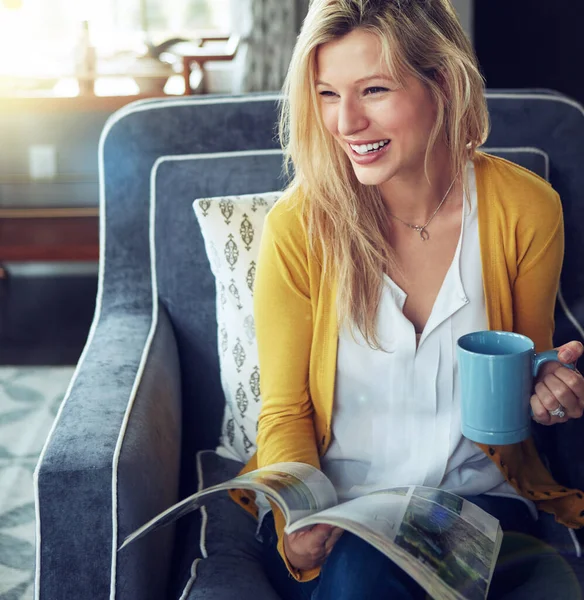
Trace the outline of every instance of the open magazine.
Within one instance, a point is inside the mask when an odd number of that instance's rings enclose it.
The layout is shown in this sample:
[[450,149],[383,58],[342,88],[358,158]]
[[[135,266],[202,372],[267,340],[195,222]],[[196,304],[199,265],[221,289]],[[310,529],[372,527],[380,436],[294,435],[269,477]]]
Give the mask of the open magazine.
[[334,486],[322,472],[312,466],[300,463],[280,463],[258,469],[192,495],[161,513],[127,537],[119,550],[157,528],[170,523],[205,504],[209,497],[219,492],[236,488],[263,493],[281,509],[286,519],[286,534],[317,524],[328,524],[348,531],[368,542],[409,574],[436,600],[485,600],[502,542],[502,532],[498,520],[475,505],[454,494],[432,488],[417,486],[398,487],[372,493],[339,504]]

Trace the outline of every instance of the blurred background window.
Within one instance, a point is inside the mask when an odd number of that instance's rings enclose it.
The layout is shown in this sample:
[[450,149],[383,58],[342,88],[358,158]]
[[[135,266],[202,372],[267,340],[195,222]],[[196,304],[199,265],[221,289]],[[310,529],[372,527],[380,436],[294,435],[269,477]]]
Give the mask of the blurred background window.
[[157,44],[174,37],[191,38],[200,33],[218,33],[229,32],[229,0],[100,0],[96,2],[85,0],[0,0],[0,75],[37,76],[55,76],[71,74],[75,71],[76,50],[83,35],[84,21],[88,24],[90,43],[97,48],[97,57],[107,59],[124,52],[140,53],[145,51],[146,43]]

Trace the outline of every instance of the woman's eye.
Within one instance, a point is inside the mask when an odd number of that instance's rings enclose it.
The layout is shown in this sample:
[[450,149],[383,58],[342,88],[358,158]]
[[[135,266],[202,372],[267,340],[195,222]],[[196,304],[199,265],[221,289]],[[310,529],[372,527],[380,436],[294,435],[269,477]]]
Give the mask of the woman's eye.
[[387,88],[375,86],[374,87],[370,87],[365,90],[365,95],[368,95],[381,93],[389,91]]
[[333,92],[324,90],[319,92],[319,95],[323,97],[333,97],[337,95]]

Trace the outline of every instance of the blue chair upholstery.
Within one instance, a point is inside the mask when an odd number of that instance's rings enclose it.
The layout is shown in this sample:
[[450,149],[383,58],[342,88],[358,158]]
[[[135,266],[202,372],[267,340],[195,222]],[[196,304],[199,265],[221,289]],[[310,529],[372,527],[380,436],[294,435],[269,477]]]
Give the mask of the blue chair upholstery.
[[[200,478],[206,483],[234,474],[241,465],[199,451],[213,449],[218,441],[224,402],[219,375],[214,283],[191,204],[197,197],[270,191],[285,186],[276,132],[277,95],[258,94],[245,96],[184,98],[133,103],[114,115],[104,129],[100,145],[101,260],[97,312],[72,384],[41,455],[35,481],[38,521],[36,596],[41,600],[204,598],[256,598],[277,598],[251,559],[259,550],[252,543],[239,554],[225,553],[218,564],[205,557],[222,555],[220,547],[200,537],[201,531],[227,531],[253,532],[254,523],[237,506],[224,504],[222,515],[193,513],[175,525],[155,532],[118,554],[114,551],[126,534],[156,513],[195,489]],[[493,126],[487,148],[548,178],[562,197],[566,222],[566,255],[557,312],[556,343],[582,338],[584,317],[584,168],[584,109],[564,96],[551,92],[500,91],[487,93]],[[584,421],[545,429],[535,427],[537,439],[555,476],[566,485],[582,487],[584,476]],[[573,562],[575,549],[567,531],[546,517],[542,519],[544,537]]]

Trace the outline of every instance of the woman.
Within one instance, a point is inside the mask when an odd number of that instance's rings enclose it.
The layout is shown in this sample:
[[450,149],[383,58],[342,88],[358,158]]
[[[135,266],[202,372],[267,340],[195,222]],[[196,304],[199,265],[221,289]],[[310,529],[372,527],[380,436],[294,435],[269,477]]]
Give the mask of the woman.
[[[572,528],[584,525],[584,502],[577,491],[559,487],[543,467],[531,442],[494,448],[475,445],[461,435],[455,345],[461,334],[486,328],[519,332],[533,339],[539,352],[552,347],[553,312],[563,254],[563,225],[560,198],[546,182],[523,168],[476,151],[487,137],[488,123],[483,84],[471,46],[448,0],[313,0],[297,44],[286,84],[281,133],[287,155],[294,168],[294,181],[266,220],[254,291],[263,402],[257,438],[258,453],[245,470],[282,461],[306,462],[322,469],[334,483],[341,500],[393,485],[420,484],[452,491],[469,498],[500,519],[504,530],[532,534],[534,502]],[[324,525],[286,537],[282,515],[258,500],[267,572],[284,598],[416,598],[422,590],[376,550],[351,535]],[[584,378],[555,363],[540,374],[531,403],[536,421],[550,425],[583,415]],[[582,354],[582,344],[574,342],[561,347],[560,360],[572,363]],[[236,497],[255,514],[258,508],[249,495],[242,491]],[[277,535],[279,555],[269,544]],[[293,579],[281,574],[285,564]]]

